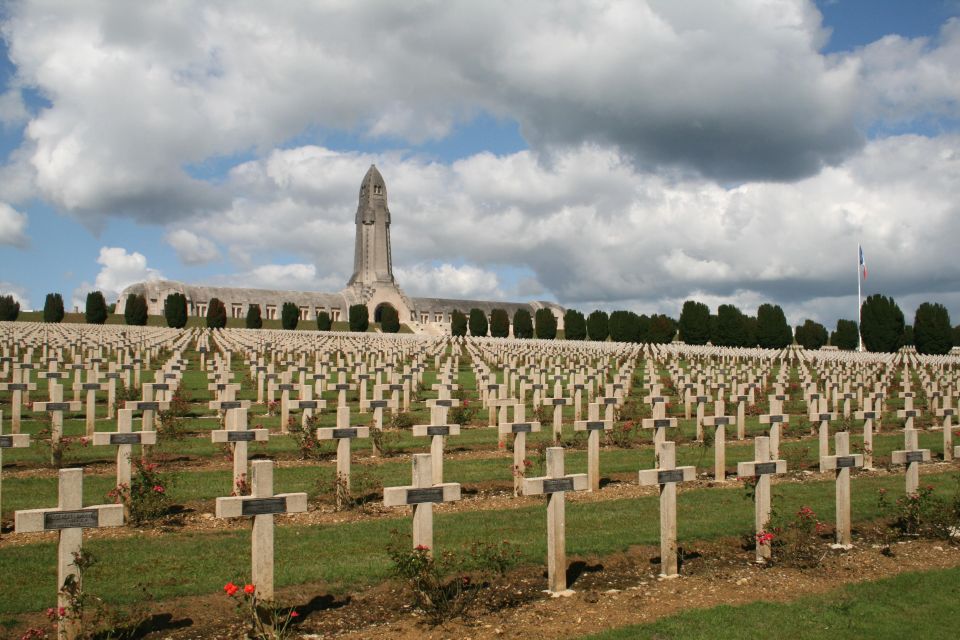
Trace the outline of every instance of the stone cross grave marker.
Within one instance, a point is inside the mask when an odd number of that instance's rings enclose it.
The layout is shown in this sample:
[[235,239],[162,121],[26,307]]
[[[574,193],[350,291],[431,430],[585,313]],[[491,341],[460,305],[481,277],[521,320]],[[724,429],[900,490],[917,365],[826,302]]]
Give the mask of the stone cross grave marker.
[[383,410],[388,407],[390,401],[379,398],[374,398],[368,402],[368,407],[373,410],[373,427],[376,431],[377,437],[372,438],[372,455],[376,457],[381,454],[379,442],[379,437],[383,431]]
[[125,401],[124,408],[142,412],[142,430],[147,431],[154,431],[154,422],[157,412],[162,411],[166,411],[170,409],[170,401],[165,401],[155,400],[155,390],[160,391],[170,386],[165,383],[146,383],[141,386],[142,390],[142,400],[138,401]]
[[460,500],[461,488],[460,483],[443,483],[435,486],[432,481],[431,454],[413,454],[412,486],[388,487],[384,489],[384,507],[411,506],[413,510],[413,548],[424,547],[431,555],[433,551],[433,504]]
[[120,409],[117,415],[117,432],[98,432],[93,435],[93,445],[98,446],[106,446],[110,445],[117,446],[116,481],[117,487],[124,485],[130,489],[132,472],[131,463],[132,447],[136,444],[156,444],[156,432],[150,431],[132,432],[133,411],[129,409]]
[[225,422],[226,429],[211,431],[211,442],[219,444],[229,444],[233,450],[233,481],[232,490],[234,494],[240,495],[247,482],[248,443],[254,441],[264,442],[269,440],[269,429],[248,429],[248,409],[242,407],[226,409]]
[[31,391],[35,391],[37,387],[35,383],[12,381],[14,382],[0,383],[0,391],[8,391],[12,393],[11,402],[11,431],[15,434],[19,433],[21,428],[21,420],[22,408],[24,401],[24,395]]
[[613,427],[613,422],[599,419],[600,403],[590,403],[588,407],[588,419],[584,421],[574,421],[574,431],[584,431],[588,432],[587,451],[589,490],[593,492],[600,490],[599,454],[599,439],[601,431],[610,431]]
[[[154,419],[158,411],[168,411],[170,408],[170,401],[163,401],[153,400],[153,388],[155,385],[149,383],[143,385],[144,400],[136,401],[125,401],[124,405],[124,409],[142,412],[142,424],[141,429],[143,432],[154,431]],[[146,458],[146,446],[142,447],[142,455]]]
[[49,401],[33,403],[33,411],[50,413],[51,417],[51,459],[53,459],[53,450],[58,442],[59,443],[63,435],[63,420],[65,411],[80,411],[82,404],[78,401],[63,401],[63,386],[53,381],[49,382]]
[[879,414],[875,411],[869,409],[862,411],[858,411],[854,413],[854,417],[859,420],[863,420],[863,469],[873,469],[873,426],[874,420],[878,418]]
[[[67,609],[70,605],[70,597],[61,590],[69,578],[75,580],[79,577],[74,557],[82,550],[82,529],[87,528],[111,527],[123,525],[123,505],[115,504],[83,507],[83,468],[59,469],[58,508],[22,510],[15,512],[15,533],[24,533],[47,531],[58,531],[59,538],[58,551],[58,584],[57,607]],[[81,634],[80,621],[71,616],[62,620],[58,627],[58,637],[62,640],[73,640]]]
[[526,437],[527,433],[539,432],[541,428],[540,422],[534,421],[528,422],[524,420],[525,408],[523,404],[519,403],[514,406],[514,422],[501,422],[498,426],[498,431],[501,436],[509,434],[514,434],[513,450],[514,497],[522,494],[522,484],[526,471]]
[[836,544],[848,548],[851,544],[850,469],[863,467],[863,456],[858,454],[854,455],[849,455],[849,432],[836,432],[835,437],[835,446],[836,454],[821,457],[820,461],[821,471],[836,470]]
[[559,383],[555,387],[555,396],[543,399],[544,406],[553,406],[553,434],[555,442],[560,442],[562,435],[562,424],[563,408],[571,403],[570,399],[557,394],[561,391]]
[[915,418],[919,417],[921,412],[918,410],[911,407],[903,409],[897,411],[897,417],[906,419],[905,420],[904,430],[914,430],[914,422]]
[[655,468],[659,468],[659,458],[660,444],[666,441],[666,429],[677,427],[677,418],[647,418],[642,420],[641,424],[644,429],[653,429],[653,441],[655,453]]
[[715,457],[714,474],[716,482],[726,482],[726,459],[725,455],[726,427],[734,422],[734,418],[727,416],[707,416],[703,422],[704,425],[714,427],[714,443]]
[[789,422],[789,415],[780,413],[771,413],[773,414],[760,415],[759,420],[760,424],[769,424],[769,443],[770,459],[776,459],[779,455],[779,445],[782,425]]
[[434,484],[439,484],[443,482],[443,458],[445,438],[448,436],[460,434],[460,425],[452,424],[433,424],[429,425],[414,425],[412,428],[412,433],[414,437],[431,437],[432,479]]
[[731,403],[737,403],[737,416],[736,420],[737,428],[737,440],[745,440],[745,405],[749,400],[749,396],[745,394],[732,394],[729,399]]
[[343,502],[349,498],[351,487],[351,443],[354,438],[368,438],[370,434],[369,427],[350,427],[350,407],[341,405],[337,410],[337,426],[333,428],[317,428],[316,433],[317,440],[337,440],[336,484],[337,488],[336,503],[338,509],[343,507]]
[[668,578],[678,575],[677,545],[676,541],[677,531],[677,511],[676,507],[677,483],[695,481],[696,471],[694,466],[676,466],[675,442],[666,441],[659,444],[658,458],[661,467],[639,471],[639,482],[641,486],[659,485],[660,499],[661,575]]
[[446,398],[439,398],[435,399],[427,399],[426,404],[430,410],[430,422],[437,424],[446,424],[447,418],[450,408],[459,406],[460,402],[458,399]]
[[765,533],[771,516],[771,475],[787,473],[787,465],[785,460],[771,460],[770,438],[763,436],[755,438],[755,460],[751,461],[738,463],[738,478],[751,477],[756,478],[756,483],[754,499],[755,503],[755,530],[757,535],[756,554],[756,562],[764,562],[771,557],[771,546],[760,540],[760,535]]
[[709,395],[699,395],[691,396],[691,400],[696,404],[695,415],[696,440],[702,442],[703,438],[703,430],[706,404],[711,401]]
[[918,429],[904,429],[905,449],[892,452],[892,463],[906,465],[905,478],[906,494],[911,495],[918,493],[919,483],[919,463],[931,461],[931,450],[918,448]]
[[821,471],[825,471],[822,460],[829,455],[829,422],[838,419],[838,414],[834,412],[827,412],[827,401],[824,399],[819,402],[819,408],[817,412],[811,412],[809,419],[811,423],[819,423],[818,429],[819,443],[819,458],[821,462]]
[[943,430],[943,449],[944,461],[952,461],[954,456],[953,449],[953,443],[952,418],[956,413],[956,409],[946,406],[936,410],[936,416],[944,419],[941,427]]
[[73,386],[75,391],[82,391],[86,393],[85,400],[85,422],[86,436],[92,437],[95,431],[96,407],[96,393],[99,391],[107,391],[110,386],[106,383],[102,383],[90,380],[95,374],[89,370],[87,382],[76,382]]
[[588,489],[588,480],[586,474],[578,474],[564,475],[564,449],[560,447],[548,447],[546,456],[547,476],[536,478],[524,478],[523,495],[547,495],[547,537],[548,591],[555,594],[567,593],[566,568],[565,515],[565,491],[582,491]]
[[308,385],[301,388],[302,398],[291,402],[291,408],[300,410],[302,411],[301,420],[301,424],[305,429],[310,419],[314,416],[314,412],[326,408],[327,402],[321,399],[314,399],[312,396],[312,388]]
[[280,432],[286,435],[289,431],[290,392],[296,390],[296,385],[285,381],[278,383],[272,381],[269,388],[273,391],[279,390],[281,392],[280,407]]
[[252,463],[252,495],[224,497],[216,498],[216,518],[253,517],[251,579],[256,588],[256,594],[260,599],[273,600],[274,596],[274,514],[301,513],[307,511],[307,493],[273,494],[273,460],[257,460]]

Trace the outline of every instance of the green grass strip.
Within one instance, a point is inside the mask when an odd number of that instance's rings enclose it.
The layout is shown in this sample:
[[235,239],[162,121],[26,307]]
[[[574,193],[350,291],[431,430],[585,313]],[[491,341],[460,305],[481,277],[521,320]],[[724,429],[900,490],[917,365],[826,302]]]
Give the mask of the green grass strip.
[[957,603],[960,599],[960,568],[924,572],[907,573],[891,578],[846,586],[825,594],[805,597],[789,603],[757,602],[736,607],[725,605],[703,610],[686,611],[649,624],[628,626],[586,637],[590,640],[638,640],[655,638],[659,640],[734,640],[760,638],[773,638],[795,640],[858,640],[863,638],[897,640],[901,638],[952,639],[957,637],[956,619]]
[[[229,580],[236,580],[249,572],[250,530],[182,533],[173,531],[154,536],[91,540],[85,546],[100,558],[100,565],[84,580],[89,590],[111,602],[131,602],[141,597],[138,585],[145,585],[156,599],[216,592]],[[327,582],[335,592],[354,589],[384,580],[391,566],[384,549],[394,529],[407,539],[411,528],[410,517],[398,519],[377,519],[341,524],[310,526],[279,526],[276,531],[276,584],[282,586],[317,581]],[[634,545],[658,545],[658,498],[650,496],[642,498],[567,504],[567,550],[572,555],[595,557],[623,551]],[[472,543],[508,540],[520,550],[523,564],[546,565],[546,510],[542,504],[518,509],[435,514],[435,543],[439,550],[454,550]],[[52,605],[56,587],[56,550],[53,541],[0,548],[0,615],[39,610]],[[741,535],[752,530],[753,505],[740,490],[694,489],[680,492],[678,504],[679,543]],[[790,514],[803,506],[811,506],[824,521],[833,521],[834,482],[808,482],[777,485],[774,495],[774,508]],[[903,491],[902,476],[855,479],[852,490],[853,522],[875,519],[879,514],[876,498],[877,489],[885,488],[896,494]],[[935,474],[922,478],[942,495],[952,495],[956,485],[954,474]]]

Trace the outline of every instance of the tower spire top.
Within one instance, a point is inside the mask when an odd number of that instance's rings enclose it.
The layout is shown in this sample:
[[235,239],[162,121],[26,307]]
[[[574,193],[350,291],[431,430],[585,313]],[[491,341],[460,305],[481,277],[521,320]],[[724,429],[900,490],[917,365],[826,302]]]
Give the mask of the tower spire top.
[[376,166],[371,164],[361,183],[355,220],[356,234],[354,272],[348,284],[394,283],[390,245],[390,213],[388,208],[385,181]]

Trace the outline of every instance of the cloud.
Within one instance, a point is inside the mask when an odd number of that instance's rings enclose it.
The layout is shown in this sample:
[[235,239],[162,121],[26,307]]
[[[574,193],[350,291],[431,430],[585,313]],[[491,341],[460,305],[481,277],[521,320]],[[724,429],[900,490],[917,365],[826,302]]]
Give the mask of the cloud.
[[338,278],[319,275],[316,267],[311,264],[295,263],[291,264],[267,264],[258,266],[248,271],[227,275],[223,275],[213,279],[212,283],[221,286],[297,291],[313,291],[328,292],[340,290],[346,282]]
[[504,299],[504,294],[500,287],[498,276],[494,272],[469,265],[456,266],[448,263],[437,265],[418,264],[408,267],[400,267],[395,270],[395,277],[409,295],[415,296],[463,299],[498,300]]
[[[546,0],[518,3],[460,1],[440,3],[366,4],[125,3],[95,7],[68,2],[14,4],[3,27],[19,85],[39,91],[51,103],[29,118],[19,164],[28,165],[40,196],[95,226],[111,214],[160,223],[223,207],[234,195],[191,174],[190,168],[211,161],[262,154],[299,136],[341,132],[411,144],[442,138],[481,112],[517,122],[524,137],[548,160],[556,151],[588,144],[615,147],[640,168],[692,171],[720,181],[793,180],[842,161],[864,144],[858,126],[863,90],[859,67],[880,56],[823,56],[819,50],[828,37],[814,4],[802,0],[746,1],[720,6],[712,0],[674,2],[617,0],[564,4]],[[10,111],[20,118],[15,95],[9,96]],[[943,50],[944,65],[956,59],[952,51]]]
[[174,248],[181,262],[188,265],[198,265],[208,263],[216,260],[220,257],[219,252],[215,244],[207,238],[201,237],[192,232],[185,229],[177,229],[168,233],[165,239],[169,245]]
[[893,125],[903,125],[918,121],[936,122],[942,118],[956,120],[960,115],[960,18],[952,18],[945,23],[936,38],[921,37],[907,38],[893,34],[884,37],[853,53],[849,58],[860,67],[867,118]]
[[3,127],[8,128],[22,125],[30,118],[19,89],[11,89],[0,94],[0,123]]
[[29,246],[29,240],[25,232],[28,220],[26,215],[19,212],[6,203],[0,202],[0,245],[7,245],[22,248]]
[[23,311],[31,309],[29,296],[26,288],[14,283],[7,281],[0,281],[0,295],[11,295],[21,306],[21,311]]
[[[782,303],[793,323],[807,314],[832,324],[829,314],[855,311],[856,245],[863,243],[871,275],[863,291],[905,296],[926,290],[933,300],[958,289],[960,266],[946,259],[960,230],[960,211],[954,197],[960,189],[960,135],[935,137],[899,136],[875,141],[839,166],[793,184],[752,183],[726,188],[700,177],[672,178],[642,172],[615,149],[590,146],[569,150],[545,166],[528,150],[505,156],[479,154],[448,165],[412,157],[378,156],[309,147],[278,151],[235,170],[229,186],[240,194],[229,210],[196,219],[185,226],[201,237],[215,233],[230,255],[256,255],[264,249],[303,261],[288,273],[247,271],[230,278],[239,285],[249,281],[288,289],[287,281],[315,290],[339,291],[350,275],[352,260],[357,186],[370,163],[375,161],[386,179],[392,218],[392,250],[397,280],[412,295],[499,298],[516,295],[553,298],[577,308],[625,308],[676,315],[684,299],[698,297],[718,303],[732,301],[751,313],[762,300]],[[503,286],[498,272],[506,266],[537,282],[539,288]]]
[[97,261],[101,267],[91,288],[85,281],[74,293],[74,305],[83,307],[79,301],[88,291],[98,290],[103,293],[108,302],[116,301],[123,289],[137,282],[162,279],[163,275],[158,270],[148,267],[146,257],[138,252],[128,253],[123,247],[101,247]]
[[[12,5],[3,27],[18,86],[39,92],[49,103],[29,116],[22,145],[0,171],[0,200],[18,204],[36,195],[93,227],[117,215],[166,226],[168,242],[187,265],[221,253],[236,271],[219,276],[220,284],[337,291],[351,274],[357,189],[367,167],[375,162],[386,177],[393,216],[393,257],[402,284],[413,293],[474,296],[537,295],[580,307],[623,307],[676,314],[681,300],[696,295],[753,306],[757,300],[777,300],[792,315],[846,313],[857,243],[862,241],[872,270],[868,288],[899,296],[954,296],[960,273],[949,257],[960,226],[958,138],[954,133],[960,83],[960,28],[954,19],[933,39],[889,37],[852,52],[822,55],[827,36],[814,3],[798,0],[714,1],[463,2],[348,4],[130,3],[79,6],[73,2]],[[408,146],[445,137],[481,113],[518,124],[531,149],[506,155],[478,153],[444,165]],[[324,147],[323,136],[344,134],[376,149],[395,144],[396,153],[343,152]],[[937,136],[894,135],[865,140],[864,132],[920,122]],[[144,256],[118,249],[131,281],[152,277]],[[121,287],[120,266],[101,263],[104,289]],[[223,175],[201,178],[206,166],[224,166]],[[514,285],[502,271],[530,278]],[[13,93],[6,105],[20,119]]]

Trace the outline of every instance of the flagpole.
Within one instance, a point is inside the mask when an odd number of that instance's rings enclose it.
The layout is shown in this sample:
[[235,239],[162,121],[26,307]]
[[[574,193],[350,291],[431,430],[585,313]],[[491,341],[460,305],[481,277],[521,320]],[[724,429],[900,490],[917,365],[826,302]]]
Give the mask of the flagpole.
[[861,300],[861,257],[862,247],[858,243],[857,264],[857,278],[858,300],[857,310],[858,312],[858,321],[857,325],[858,335],[858,352],[863,352],[863,345],[861,329],[862,314],[861,309],[862,305]]

